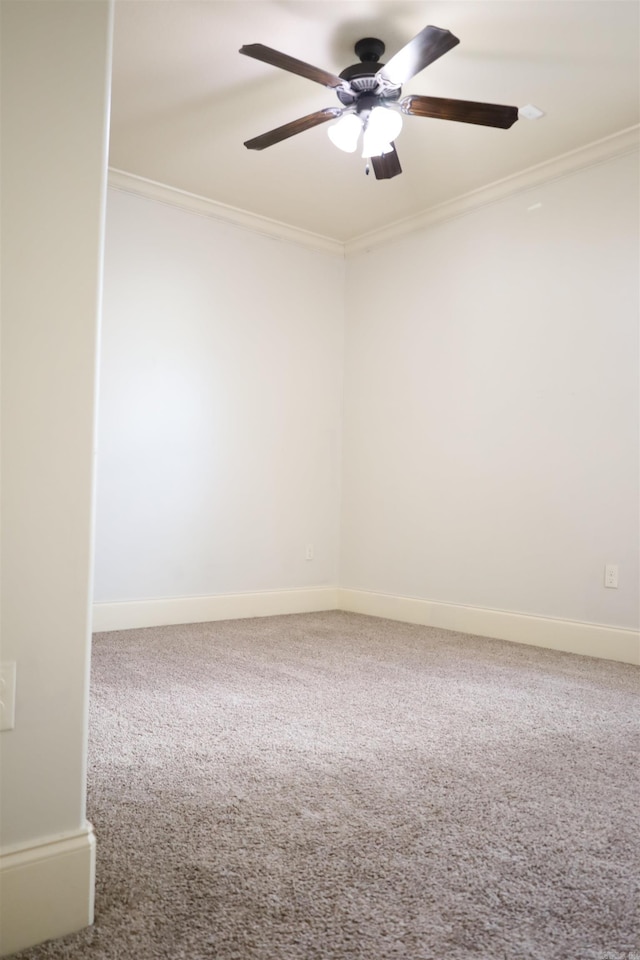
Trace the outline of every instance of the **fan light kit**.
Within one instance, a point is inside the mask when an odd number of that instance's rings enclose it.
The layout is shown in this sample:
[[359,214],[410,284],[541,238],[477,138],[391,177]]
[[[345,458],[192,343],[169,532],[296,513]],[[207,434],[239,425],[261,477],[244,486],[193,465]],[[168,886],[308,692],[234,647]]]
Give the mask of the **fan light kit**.
[[[378,62],[385,50],[384,42],[375,38],[365,38],[357,42],[354,49],[360,61],[336,75],[261,44],[244,45],[240,53],[319,83],[334,90],[342,106],[328,107],[298,119],[245,142],[247,149],[261,150],[313,127],[334,119],[339,121],[328,128],[328,135],[334,145],[346,152],[356,152],[362,134],[362,157],[371,161],[376,179],[391,179],[402,172],[394,142],[401,130],[403,115],[434,118],[508,129],[519,119],[518,107],[415,95],[401,97],[402,85],[460,42],[449,30],[428,25],[384,65]],[[532,114],[520,111],[520,115],[532,118]]]
[[363,134],[362,151],[362,158],[368,158],[384,155],[393,151],[392,142],[402,129],[402,118],[400,114],[382,106],[373,106],[365,120],[360,113],[344,113],[337,123],[328,128],[328,135],[335,146],[346,152],[356,152],[360,135]]

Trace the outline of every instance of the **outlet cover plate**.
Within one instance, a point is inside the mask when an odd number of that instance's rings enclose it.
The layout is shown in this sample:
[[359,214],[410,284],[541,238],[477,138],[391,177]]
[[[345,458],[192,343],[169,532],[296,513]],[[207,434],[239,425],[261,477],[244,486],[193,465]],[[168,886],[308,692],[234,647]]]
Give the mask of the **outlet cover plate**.
[[618,579],[619,573],[617,564],[610,563],[605,565],[605,573],[604,584],[606,588],[614,589],[618,589]]

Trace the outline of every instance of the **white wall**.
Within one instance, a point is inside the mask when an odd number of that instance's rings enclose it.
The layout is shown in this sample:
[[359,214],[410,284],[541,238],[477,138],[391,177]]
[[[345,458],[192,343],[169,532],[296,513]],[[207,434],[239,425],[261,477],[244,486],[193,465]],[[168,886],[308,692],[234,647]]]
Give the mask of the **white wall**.
[[[347,280],[341,585],[348,588],[632,628],[638,626],[638,163],[636,154],[596,166],[350,259]],[[619,563],[620,588],[608,591],[602,584],[605,562]]]
[[[91,913],[93,848],[85,818],[86,725],[91,578],[94,397],[106,160],[111,22],[108,2],[35,2],[2,2],[2,584],[2,660],[17,662],[16,729],[1,732],[2,951],[8,951],[87,923]],[[72,875],[51,865],[60,850],[47,844],[67,837],[80,838],[76,846],[64,847],[63,863],[79,865]]]
[[[95,600],[102,602],[201,596],[287,589],[336,583],[338,551],[344,266],[343,259],[266,237],[148,199],[110,189],[107,214],[104,311],[99,419]],[[314,544],[314,560],[305,561],[306,544]]]

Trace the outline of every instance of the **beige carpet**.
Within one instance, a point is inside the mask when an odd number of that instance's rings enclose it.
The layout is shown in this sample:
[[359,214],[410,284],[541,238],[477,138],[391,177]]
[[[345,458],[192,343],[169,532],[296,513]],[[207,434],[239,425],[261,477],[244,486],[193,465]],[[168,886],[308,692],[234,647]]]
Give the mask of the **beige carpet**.
[[89,811],[98,839],[98,879],[94,928],[18,955],[26,960],[157,960],[491,960],[640,960],[634,881],[638,866],[638,668],[356,615],[335,612],[110,633],[96,635],[93,658]]

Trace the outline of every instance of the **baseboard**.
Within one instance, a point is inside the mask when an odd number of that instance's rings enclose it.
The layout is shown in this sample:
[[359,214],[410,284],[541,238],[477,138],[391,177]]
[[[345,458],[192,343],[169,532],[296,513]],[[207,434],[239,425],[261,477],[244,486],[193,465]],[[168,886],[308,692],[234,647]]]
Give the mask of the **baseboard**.
[[0,955],[4,956],[49,940],[75,932],[93,923],[95,871],[95,842],[92,825],[87,824],[85,828],[77,833],[12,850],[0,856]]
[[335,609],[337,605],[337,587],[315,587],[280,591],[269,591],[253,593],[191,597],[93,604],[93,632],[98,632],[175,624],[201,622],[321,611]]
[[640,635],[636,631],[609,626],[390,595],[331,586],[255,593],[101,603],[93,604],[93,631],[98,632],[175,624],[312,612],[336,609],[431,626],[590,656],[640,665]]
[[351,589],[338,589],[337,606],[342,610],[500,639],[578,654],[640,665],[640,634],[636,631],[608,626],[437,602]]

